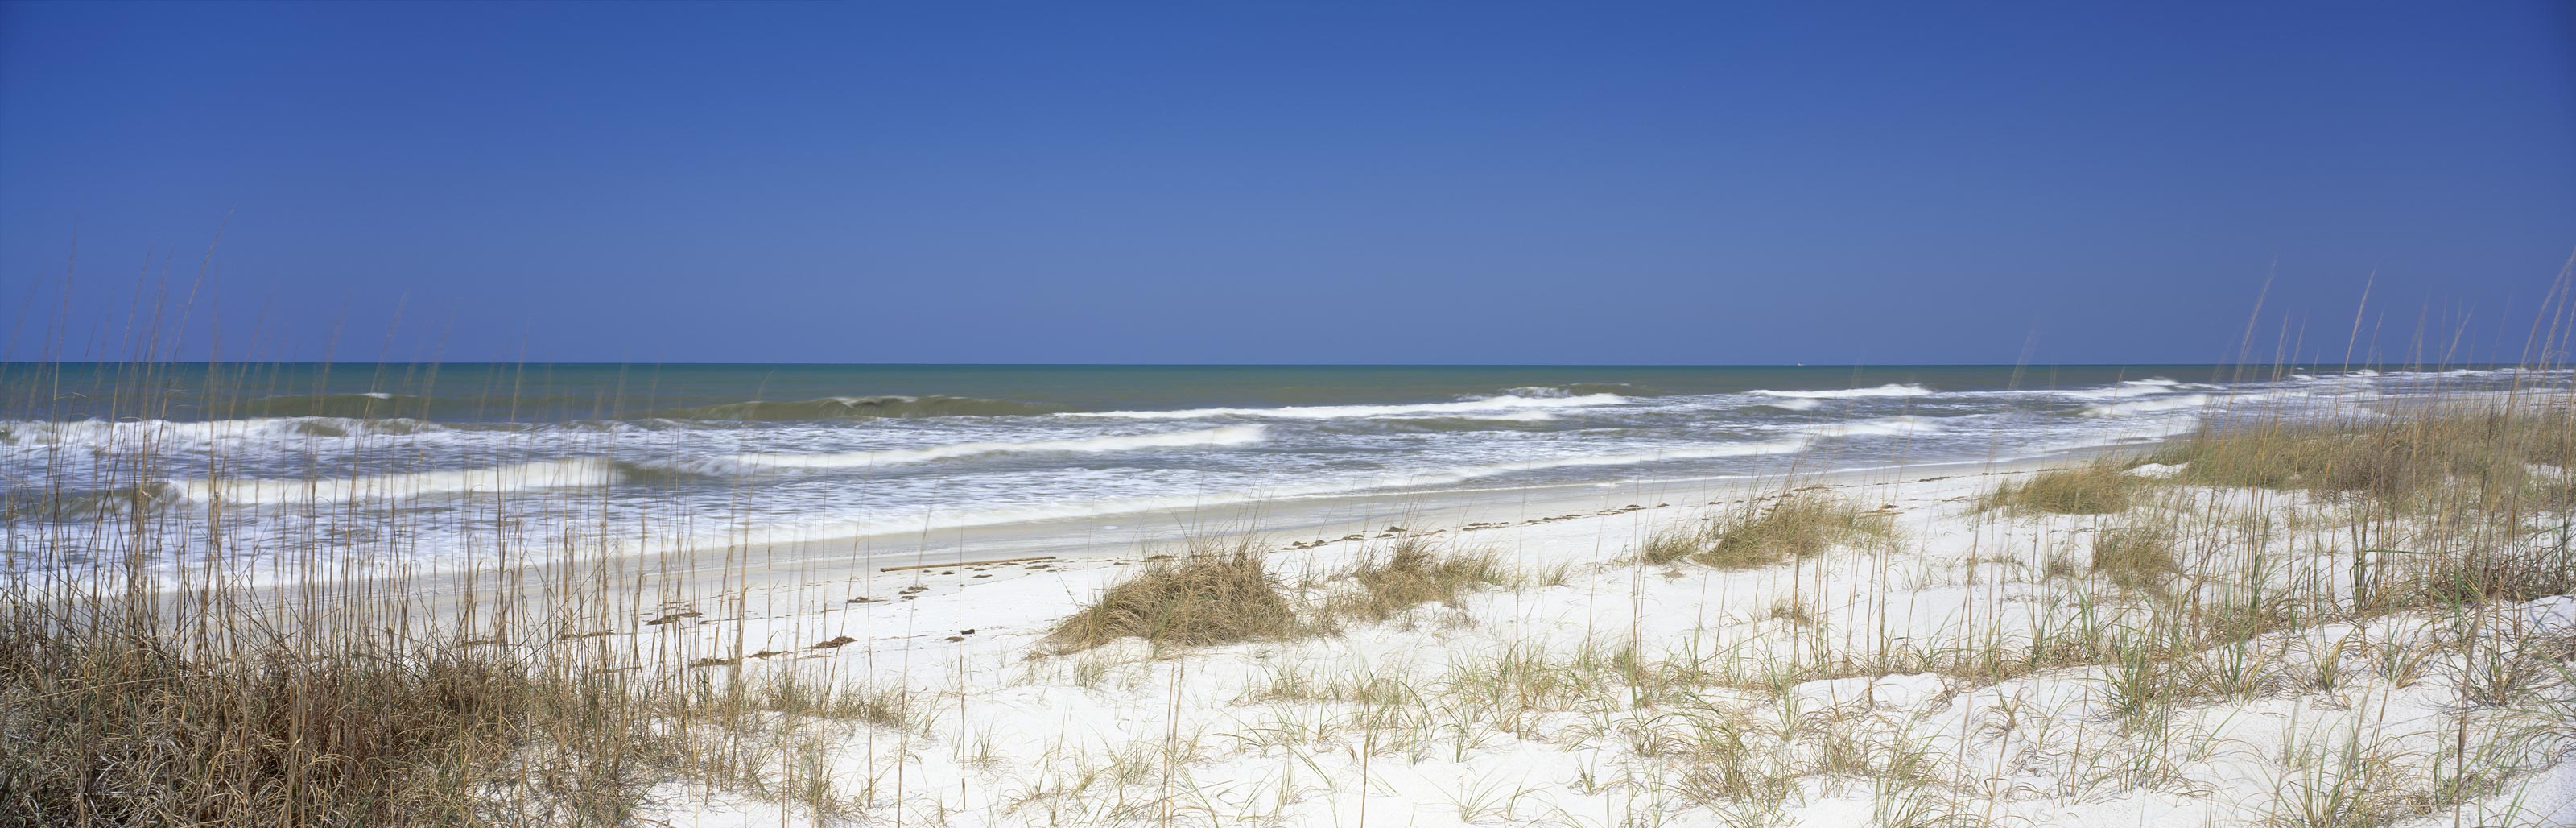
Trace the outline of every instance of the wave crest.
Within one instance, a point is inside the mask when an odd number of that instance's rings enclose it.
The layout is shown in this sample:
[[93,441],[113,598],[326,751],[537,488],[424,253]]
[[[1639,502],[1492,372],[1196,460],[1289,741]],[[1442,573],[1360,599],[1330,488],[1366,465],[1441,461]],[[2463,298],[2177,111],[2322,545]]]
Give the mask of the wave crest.
[[1503,414],[1523,410],[1588,407],[1629,403],[1628,397],[1612,394],[1592,394],[1576,396],[1536,397],[1508,394],[1485,398],[1441,403],[1367,405],[1294,406],[1267,408],[1207,408],[1158,411],[1122,411],[1090,412],[1069,416],[1106,417],[1129,419],[1195,419],[1225,416],[1290,419],[1337,419],[1387,417],[1470,417],[1480,414]]
[[2210,394],[2192,393],[2181,395],[2132,400],[2087,406],[2081,413],[2086,416],[2098,417],[2185,410],[2201,408],[2210,405],[2213,399]]
[[1877,419],[1819,425],[1808,428],[1809,433],[1828,438],[1844,438],[1878,436],[1909,436],[1935,433],[1943,430],[1943,426],[1935,419],[1915,416],[1897,416]]
[[363,418],[316,416],[312,417],[275,417],[203,421],[148,420],[130,421],[89,420],[0,422],[0,446],[76,445],[99,448],[144,448],[161,444],[205,444],[228,441],[289,440],[294,438],[405,435],[447,430],[444,426],[409,418]]
[[2178,393],[2188,390],[2219,390],[2221,386],[2196,383],[2186,383],[2164,378],[2149,378],[2138,380],[2130,380],[2099,388],[2042,392],[2070,398],[2096,400],[2120,400],[2164,394]]
[[394,500],[436,495],[488,494],[546,489],[606,486],[617,482],[620,474],[614,462],[598,458],[570,458],[482,468],[301,479],[203,479],[165,482],[168,491],[185,501],[201,503],[219,500],[227,504],[250,505],[347,502],[365,500]]
[[662,467],[698,474],[719,475],[766,469],[808,469],[857,468],[927,462],[945,459],[994,454],[1043,453],[1098,453],[1164,448],[1233,446],[1258,442],[1265,437],[1261,426],[1228,426],[1201,430],[1148,434],[1015,442],[972,442],[918,448],[823,454],[750,454],[657,464]]
[[659,411],[654,416],[677,419],[756,421],[784,421],[957,416],[997,416],[1045,414],[1060,411],[1058,407],[1016,401],[936,395],[900,396],[834,397],[797,401],[771,401],[759,400]]
[[1780,390],[1758,389],[1747,392],[1751,394],[1794,399],[1831,399],[1928,396],[1939,392],[1918,384],[1888,384],[1875,387],[1833,390]]
[[1422,474],[1406,482],[1417,484],[1451,482],[1521,472],[1585,466],[1621,466],[1673,461],[1793,453],[1807,449],[1813,441],[1806,437],[1793,437],[1766,441],[1677,447],[1647,452],[1578,455],[1574,456],[1508,462],[1456,468]]
[[404,410],[419,412],[425,401],[422,397],[384,392],[357,392],[272,396],[251,400],[244,404],[247,413],[276,417],[320,417],[383,418]]

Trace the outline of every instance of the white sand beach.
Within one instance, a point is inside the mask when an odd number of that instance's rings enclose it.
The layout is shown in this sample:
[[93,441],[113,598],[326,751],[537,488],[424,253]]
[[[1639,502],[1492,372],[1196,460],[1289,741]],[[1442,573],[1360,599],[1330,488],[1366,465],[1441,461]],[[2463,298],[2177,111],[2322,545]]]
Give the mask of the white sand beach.
[[[2190,686],[2158,688],[2157,710],[2137,711],[2135,666],[2041,651],[2152,633],[2166,598],[2119,586],[2083,562],[2097,535],[2140,517],[1978,512],[1977,499],[2037,464],[1855,472],[1817,481],[1729,481],[1556,491],[1442,504],[1342,502],[1261,537],[1264,562],[1302,607],[1350,590],[1349,567],[1404,540],[1496,554],[1513,581],[1328,631],[1215,646],[1162,648],[1138,639],[1067,653],[1047,640],[1049,629],[1154,556],[1176,554],[1191,517],[1165,515],[1160,544],[1104,528],[1100,542],[928,548],[914,561],[881,554],[833,567],[806,556],[700,581],[611,634],[706,683],[781,681],[900,702],[878,721],[770,712],[745,763],[761,787],[674,781],[652,790],[645,821],[687,826],[886,825],[2238,825],[2335,812],[2338,798],[2414,796],[2432,806],[2390,825],[2565,825],[2576,813],[2576,768],[2561,762],[2568,687],[2538,705],[2482,705],[2471,699],[2477,654],[2442,645],[2459,613],[2430,610],[2258,635],[2199,651]],[[2343,507],[2263,490],[2187,489],[2140,512],[2198,506],[2179,520],[2237,542],[2186,551],[2184,569],[2208,595],[2248,596],[2330,580],[2352,563]],[[1739,569],[1633,560],[1656,534],[1791,491],[1855,503],[1893,521],[1889,535],[1778,565]],[[2480,609],[2476,622],[2563,644],[2576,634],[2576,599],[2565,596]],[[2464,743],[2473,759],[2512,775],[2460,803],[2430,798]]]

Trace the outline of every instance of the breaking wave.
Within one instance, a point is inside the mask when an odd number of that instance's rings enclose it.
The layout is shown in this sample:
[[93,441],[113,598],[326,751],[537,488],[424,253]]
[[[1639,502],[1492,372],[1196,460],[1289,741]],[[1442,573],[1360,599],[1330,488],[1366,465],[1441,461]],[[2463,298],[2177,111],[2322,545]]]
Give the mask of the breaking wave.
[[1792,453],[1804,450],[1813,443],[1807,436],[1757,442],[1675,447],[1644,452],[1591,454],[1480,465],[1430,471],[1405,477],[1405,482],[1418,485],[1454,482],[1514,473],[1573,467],[1638,465],[1671,461]]
[[348,502],[363,500],[394,500],[436,495],[490,494],[560,488],[598,487],[615,484],[621,475],[615,463],[600,458],[575,458],[523,463],[486,468],[302,479],[210,479],[170,481],[162,485],[169,496],[195,503],[218,501],[241,505]]
[[2208,406],[2212,400],[2211,395],[2198,393],[2185,394],[2098,404],[2086,407],[2081,413],[2086,416],[2101,417],[2195,409]]
[[961,416],[998,416],[1046,414],[1061,411],[1060,407],[1016,401],[935,395],[903,396],[833,397],[799,401],[769,401],[759,400],[659,411],[654,416],[675,419],[755,421],[780,421]]
[[2218,390],[2220,386],[2195,383],[2185,383],[2163,378],[2150,378],[2139,380],[2131,380],[2099,388],[2042,392],[2058,396],[2090,400],[2121,400],[2155,395],[2177,393],[2188,390]]
[[1908,436],[1939,432],[1943,428],[1936,419],[1914,416],[1898,416],[1867,420],[1826,424],[1808,427],[1809,433],[1824,437]]
[[1758,389],[1747,392],[1752,394],[1795,399],[1829,399],[1928,396],[1939,392],[1917,384],[1888,384],[1874,387],[1836,390],[1778,390]]
[[336,417],[369,418],[388,417],[403,411],[418,412],[426,402],[421,397],[383,392],[308,394],[263,397],[244,403],[245,413],[276,417]]
[[0,422],[0,446],[21,447],[68,445],[95,448],[141,448],[163,445],[198,445],[222,442],[291,441],[297,438],[404,435],[448,430],[445,426],[408,418],[364,418],[313,416],[200,421],[147,420],[133,421],[82,420]]
[[1590,394],[1578,396],[1536,397],[1509,394],[1477,399],[1440,403],[1365,405],[1295,406],[1268,408],[1206,408],[1160,411],[1122,411],[1090,412],[1070,416],[1103,417],[1130,419],[1194,419],[1226,416],[1291,419],[1331,419],[1393,417],[1458,417],[1485,414],[1505,414],[1517,411],[1614,405],[1631,402],[1627,397],[1613,394]]
[[1209,429],[1151,434],[1014,442],[972,442],[918,448],[822,454],[751,454],[654,464],[691,473],[717,475],[769,469],[808,469],[853,468],[906,464],[991,454],[1114,452],[1162,448],[1236,446],[1262,441],[1265,430],[1259,426],[1229,426]]

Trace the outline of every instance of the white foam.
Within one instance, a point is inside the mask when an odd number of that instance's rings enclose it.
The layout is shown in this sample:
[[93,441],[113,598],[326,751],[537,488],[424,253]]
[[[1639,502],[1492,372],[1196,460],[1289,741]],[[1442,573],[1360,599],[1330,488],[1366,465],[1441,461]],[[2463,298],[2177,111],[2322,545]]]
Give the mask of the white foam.
[[49,446],[71,446],[115,450],[198,447],[259,442],[290,443],[347,436],[400,435],[447,430],[442,426],[406,418],[368,419],[314,416],[198,421],[145,420],[133,421],[80,420],[66,421],[0,421],[0,448],[28,449]]
[[1900,436],[1933,433],[1942,430],[1942,426],[1934,419],[1914,416],[1898,416],[1859,421],[1827,424],[1809,427],[1810,433],[1828,437]]
[[1875,387],[1837,390],[1789,391],[1758,389],[1747,393],[1769,396],[1799,399],[1829,399],[1926,396],[1940,392],[1915,384],[1889,384]]
[[1468,419],[1477,420],[1513,422],[1535,422],[1552,421],[1558,418],[1555,413],[1541,409],[1528,409],[1505,412],[1433,415],[1440,418]]
[[1199,419],[1226,416],[1292,419],[1338,419],[1384,417],[1456,416],[1532,409],[1575,408],[1629,403],[1628,398],[1612,394],[1590,394],[1581,396],[1537,397],[1506,395],[1456,402],[1383,405],[1296,406],[1269,408],[1206,408],[1160,411],[1110,411],[1058,415],[1070,417],[1100,417],[1130,419]]
[[1260,442],[1264,436],[1263,426],[1227,426],[1200,430],[1148,434],[1015,442],[990,441],[961,443],[918,448],[822,454],[742,454],[697,461],[679,461],[660,465],[692,472],[718,474],[763,469],[802,468],[806,469],[855,468],[916,463],[989,454],[1115,452],[1162,448],[1232,446]]
[[2129,475],[2143,478],[2158,479],[2166,479],[2175,477],[2184,471],[2184,465],[2175,464],[2145,463],[2124,471]]
[[2193,393],[2179,395],[2101,404],[2086,407],[2082,412],[2085,416],[2118,416],[2135,414],[2194,409],[2208,406],[2212,398],[2209,394]]
[[1758,405],[1792,411],[1805,411],[1817,408],[1822,404],[1820,400],[1812,399],[1789,398],[1758,403]]
[[406,499],[430,495],[514,492],[544,489],[604,486],[616,483],[619,476],[613,462],[597,458],[575,458],[484,468],[310,479],[223,479],[176,481],[173,486],[186,500],[203,503],[217,500],[229,504],[337,503],[364,500]]
[[2197,416],[2168,416],[2121,421],[2119,427],[2091,432],[2080,437],[2035,442],[2018,452],[2016,458],[2036,458],[2072,451],[2092,449],[2108,446],[2154,443],[2196,432],[2202,427]]
[[[1807,437],[1758,442],[1684,446],[1645,452],[1580,455],[1326,480],[1294,485],[1175,495],[1152,495],[940,510],[926,516],[882,517],[845,517],[782,521],[767,517],[676,541],[676,548],[714,548],[844,539],[895,531],[910,532],[1072,518],[1089,518],[1178,509],[1204,509],[1223,505],[1283,499],[1342,495],[1399,487],[1436,486],[1501,475],[1568,467],[1634,465],[1671,461],[1796,452],[1812,443]],[[653,543],[648,549],[675,548]]]
[[2222,386],[2194,383],[2185,383],[2163,378],[2150,378],[2123,382],[2100,388],[2046,392],[2061,396],[2092,400],[2119,400],[2176,393],[2186,390],[2217,390]]
[[1759,442],[1674,447],[1645,452],[1596,454],[1507,462],[1432,471],[1403,477],[1406,484],[1421,485],[1454,482],[1513,473],[1572,467],[1636,465],[1679,460],[1721,458],[1798,452],[1811,444],[1810,438],[1798,437]]

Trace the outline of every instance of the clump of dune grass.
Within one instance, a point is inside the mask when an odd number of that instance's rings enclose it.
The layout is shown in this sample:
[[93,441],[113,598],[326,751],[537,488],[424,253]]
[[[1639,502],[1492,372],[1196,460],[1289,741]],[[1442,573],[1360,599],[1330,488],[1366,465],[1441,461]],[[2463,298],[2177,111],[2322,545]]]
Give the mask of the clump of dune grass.
[[1247,539],[1223,546],[1201,542],[1187,554],[1173,559],[1149,562],[1134,575],[1114,585],[1055,626],[1046,640],[1061,652],[1086,650],[1125,638],[1140,638],[1158,645],[1201,646],[1284,636],[1296,630],[1299,621],[1279,579],[1267,570],[1261,553]]
[[2130,588],[2151,587],[2182,570],[2175,549],[2175,540],[2171,532],[2153,527],[2123,526],[2104,529],[2094,537],[2091,553],[2092,572],[2107,577],[2120,586]]
[[1384,620],[1407,609],[1430,602],[1455,605],[1462,593],[1477,588],[1510,585],[1512,575],[1491,550],[1446,550],[1419,536],[1402,538],[1383,553],[1366,555],[1351,570],[1348,577],[1362,588],[1357,594],[1341,597],[1327,603],[1324,612],[1327,617]]
[[1715,517],[1704,525],[1691,529],[1669,529],[1652,537],[1636,556],[1642,563],[1659,564],[1687,561],[1722,568],[1751,568],[1816,556],[1837,546],[1875,538],[1891,537],[1894,531],[1889,515],[1864,509],[1846,500],[1809,491],[1796,491],[1766,501],[1750,501]]
[[2004,509],[2019,513],[2041,512],[2059,514],[2113,514],[2128,510],[2135,502],[2136,489],[2146,481],[2125,471],[2124,464],[2110,460],[2098,460],[2082,466],[2043,472],[2020,482],[2007,482],[1980,499],[1975,507],[1980,510]]

